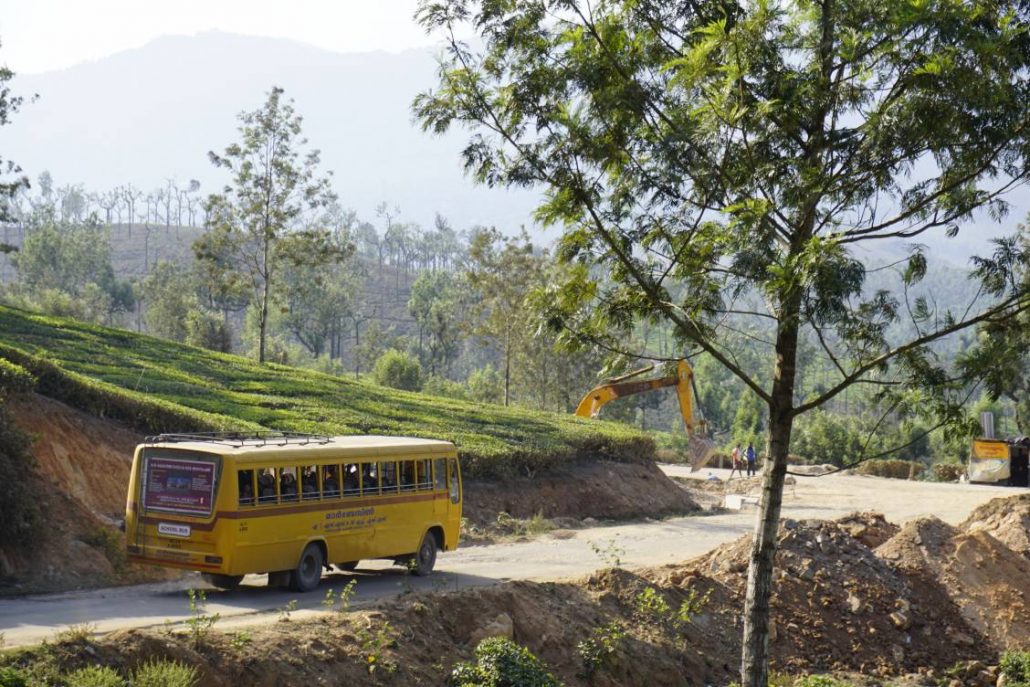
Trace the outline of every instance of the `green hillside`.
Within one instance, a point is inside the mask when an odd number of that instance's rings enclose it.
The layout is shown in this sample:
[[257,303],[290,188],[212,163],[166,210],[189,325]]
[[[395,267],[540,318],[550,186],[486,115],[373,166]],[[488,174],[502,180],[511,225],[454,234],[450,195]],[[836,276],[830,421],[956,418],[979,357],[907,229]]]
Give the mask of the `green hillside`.
[[254,361],[125,331],[0,306],[0,356],[26,369],[38,378],[37,391],[100,416],[118,418],[146,433],[224,429],[269,429],[326,434],[394,434],[446,439],[458,444],[467,475],[481,477],[528,474],[574,460],[600,458],[628,462],[653,458],[654,447],[651,439],[622,425],[553,414],[447,399],[400,391],[310,371],[273,364],[259,365]]

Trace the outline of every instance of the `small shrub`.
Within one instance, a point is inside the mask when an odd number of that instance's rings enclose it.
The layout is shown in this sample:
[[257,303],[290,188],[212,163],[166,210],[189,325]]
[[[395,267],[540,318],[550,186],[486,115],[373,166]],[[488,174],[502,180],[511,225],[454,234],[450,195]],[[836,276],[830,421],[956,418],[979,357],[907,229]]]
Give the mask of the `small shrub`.
[[599,669],[606,667],[612,663],[625,636],[625,631],[619,622],[613,621],[607,625],[594,629],[590,637],[577,643],[577,651],[582,661],[583,669],[579,676],[588,679],[597,673]]
[[438,375],[430,375],[424,380],[421,391],[426,394],[435,396],[465,400],[469,399],[469,393],[466,386],[461,383],[450,380]]
[[140,664],[133,673],[131,683],[135,687],[194,687],[198,682],[198,676],[195,668],[176,661],[167,661],[155,660]]
[[964,465],[956,463],[937,463],[932,466],[932,470],[934,479],[941,482],[957,482],[966,470]]
[[82,623],[69,626],[65,629],[57,633],[55,637],[55,642],[59,644],[70,644],[89,641],[96,631],[96,625],[91,623]]
[[357,638],[362,648],[368,672],[371,676],[381,668],[388,673],[396,672],[397,665],[385,657],[385,649],[396,647],[396,640],[393,629],[387,621],[378,631],[374,632],[369,629],[362,629],[357,634]]
[[27,687],[29,684],[29,677],[23,670],[8,666],[6,667],[0,667],[0,687]]
[[18,393],[24,393],[32,390],[35,386],[37,380],[32,374],[19,365],[0,357],[0,398],[5,392]]
[[66,677],[67,687],[124,687],[126,681],[113,669],[106,666],[91,666],[74,671]]
[[252,639],[249,633],[241,630],[234,633],[233,634],[230,640],[230,645],[237,650],[242,650],[243,647],[251,643]]
[[1030,651],[1007,651],[1002,654],[999,666],[1001,674],[1005,676],[1007,687],[1030,687]]
[[447,683],[451,687],[561,687],[561,683],[547,671],[543,663],[527,649],[506,638],[496,637],[485,639],[478,644],[475,650],[476,663],[461,663],[453,669]]
[[663,595],[652,587],[648,587],[638,593],[635,599],[635,609],[638,616],[645,620],[655,624],[663,624],[671,617],[672,610]]
[[193,647],[199,647],[204,643],[213,626],[220,618],[220,614],[208,615],[206,611],[206,594],[204,590],[189,589],[188,592],[190,617],[185,621]]
[[298,607],[298,601],[294,599],[287,602],[288,603],[279,609],[279,616],[278,618],[279,622],[289,622],[292,612],[296,611]]
[[854,469],[859,474],[898,479],[915,479],[921,474],[923,466],[910,461],[891,459],[874,459],[862,463]]
[[615,538],[611,538],[603,547],[596,542],[590,541],[588,543],[592,551],[610,568],[620,568],[622,559],[626,554],[626,550],[617,545]]
[[841,680],[829,675],[808,675],[798,679],[794,683],[794,687],[853,687],[853,683],[848,682]]
[[414,358],[406,353],[393,349],[388,349],[376,360],[373,370],[373,378],[377,384],[397,389],[412,391],[419,391],[422,387],[422,371],[420,363]]
[[698,615],[707,604],[710,597],[710,591],[700,595],[696,589],[691,588],[688,593],[687,597],[681,604],[676,615],[676,622],[681,629],[687,625],[692,623],[694,617]]

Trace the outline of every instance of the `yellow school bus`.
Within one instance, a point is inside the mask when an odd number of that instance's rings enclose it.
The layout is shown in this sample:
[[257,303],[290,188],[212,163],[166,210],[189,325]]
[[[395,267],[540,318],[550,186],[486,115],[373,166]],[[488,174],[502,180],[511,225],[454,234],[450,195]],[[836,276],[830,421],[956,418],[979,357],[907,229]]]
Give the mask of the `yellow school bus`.
[[127,494],[126,521],[127,554],[130,561],[200,571],[213,586],[232,590],[247,573],[269,573],[269,585],[282,585],[304,593],[317,587],[324,567],[352,570],[361,559],[392,559],[422,576],[431,573],[439,550],[453,550],[458,542],[462,503],[461,476],[455,447],[450,442],[401,437],[371,436],[330,437],[277,433],[254,434],[214,433],[165,435],[150,438],[136,448]]

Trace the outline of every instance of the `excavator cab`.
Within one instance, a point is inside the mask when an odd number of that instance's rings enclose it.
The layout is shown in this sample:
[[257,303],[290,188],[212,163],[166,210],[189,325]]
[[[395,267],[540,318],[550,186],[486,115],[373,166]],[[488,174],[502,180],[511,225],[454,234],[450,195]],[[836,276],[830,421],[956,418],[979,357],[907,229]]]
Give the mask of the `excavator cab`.
[[636,379],[641,375],[655,370],[653,365],[613,378],[589,391],[580,401],[574,413],[579,417],[596,418],[604,405],[618,398],[670,387],[675,388],[688,438],[688,456],[692,470],[696,471],[704,467],[715,453],[716,445],[709,437],[707,424],[700,409],[695,388],[692,369],[686,360],[678,360],[674,374],[648,379]]

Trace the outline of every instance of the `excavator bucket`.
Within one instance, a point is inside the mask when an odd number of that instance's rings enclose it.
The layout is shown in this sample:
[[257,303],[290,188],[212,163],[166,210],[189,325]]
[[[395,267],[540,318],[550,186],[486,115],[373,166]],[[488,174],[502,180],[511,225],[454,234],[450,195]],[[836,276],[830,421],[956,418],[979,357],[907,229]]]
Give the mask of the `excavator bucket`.
[[711,459],[715,455],[717,448],[715,442],[708,438],[699,434],[694,434],[689,437],[688,442],[687,450],[692,472],[697,471],[706,466]]

